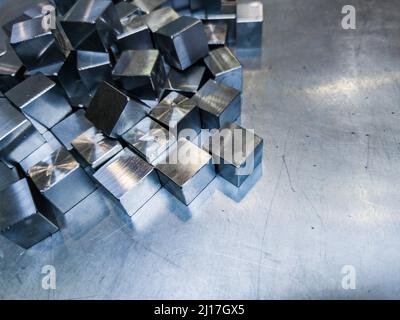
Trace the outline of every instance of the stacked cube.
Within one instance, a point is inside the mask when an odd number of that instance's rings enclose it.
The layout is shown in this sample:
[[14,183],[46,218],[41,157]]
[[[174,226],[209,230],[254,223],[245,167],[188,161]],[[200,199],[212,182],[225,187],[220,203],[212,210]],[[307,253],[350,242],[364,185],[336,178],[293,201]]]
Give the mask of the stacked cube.
[[[146,0],[121,1],[101,0],[46,0],[29,8],[11,23],[3,26],[5,33],[0,35],[0,233],[26,249],[57,231],[57,215],[66,213],[99,188],[105,189],[113,200],[131,217],[163,187],[188,206],[218,174],[238,188],[261,162],[263,142],[260,137],[234,123],[240,119],[242,107],[243,73],[241,64],[227,44],[248,48],[260,47],[263,8],[260,2],[243,3],[232,0]],[[212,130],[204,145],[200,145],[201,129]]]

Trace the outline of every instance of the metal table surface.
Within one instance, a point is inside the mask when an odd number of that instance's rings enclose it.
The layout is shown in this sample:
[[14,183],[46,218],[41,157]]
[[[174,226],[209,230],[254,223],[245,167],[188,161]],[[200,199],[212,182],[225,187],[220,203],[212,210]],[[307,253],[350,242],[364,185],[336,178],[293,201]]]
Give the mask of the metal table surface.
[[[400,2],[396,0],[352,0],[357,10],[357,30],[341,29],[341,9],[348,1],[312,0],[264,0],[265,16],[262,53],[239,57],[245,66],[242,125],[253,129],[265,139],[263,167],[239,191],[218,178],[187,208],[164,190],[158,193],[131,222],[97,191],[65,216],[65,224],[62,230],[29,250],[25,251],[0,237],[0,298],[79,299],[143,299],[186,298],[190,299],[341,298],[400,298],[400,195],[398,189],[400,178]],[[42,268],[51,264],[56,268],[57,290],[42,290]],[[348,264],[356,270],[356,289],[347,291],[342,286],[342,268]],[[8,11],[28,2],[12,0],[12,6],[0,11],[1,18],[10,17]]]

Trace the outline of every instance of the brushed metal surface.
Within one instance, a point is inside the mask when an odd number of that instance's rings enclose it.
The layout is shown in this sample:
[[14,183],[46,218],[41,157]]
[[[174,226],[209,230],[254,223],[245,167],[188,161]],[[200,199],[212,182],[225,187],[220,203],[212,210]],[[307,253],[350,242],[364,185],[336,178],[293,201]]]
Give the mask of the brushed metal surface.
[[196,66],[196,65],[189,68],[184,71],[180,71],[176,69],[172,68],[169,73],[164,85],[164,89],[168,91],[175,91],[181,93],[193,93],[197,92],[200,87],[205,76],[205,70],[206,70],[204,66]]
[[[13,87],[23,80],[23,71],[24,67],[21,61],[12,48],[9,45],[8,48],[6,46],[6,51],[3,51],[3,54],[0,54],[0,87],[0,91],[6,92]],[[0,47],[0,53],[2,49]]]
[[171,22],[179,18],[180,17],[178,13],[173,9],[170,7],[164,7],[151,12],[147,15],[145,16],[146,22],[146,23],[151,31],[153,33],[157,32],[159,29]]
[[133,2],[132,3],[138,7],[143,13],[147,13],[147,14],[157,9],[162,6],[167,4],[167,0],[133,0]]
[[218,23],[211,22],[207,22],[205,23],[204,24],[204,28],[208,43],[209,46],[223,46],[227,44],[227,36],[228,28],[227,24],[222,22]]
[[126,50],[138,50],[153,49],[154,45],[150,29],[146,23],[146,19],[147,15],[142,16],[135,16],[128,21],[124,24],[121,32],[117,36],[117,44],[120,51],[122,52]]
[[260,48],[262,44],[262,25],[264,20],[263,13],[263,3],[259,1],[253,1],[246,3],[237,3],[237,16],[236,31],[237,39],[236,44],[238,48],[242,48],[246,49],[253,48]]

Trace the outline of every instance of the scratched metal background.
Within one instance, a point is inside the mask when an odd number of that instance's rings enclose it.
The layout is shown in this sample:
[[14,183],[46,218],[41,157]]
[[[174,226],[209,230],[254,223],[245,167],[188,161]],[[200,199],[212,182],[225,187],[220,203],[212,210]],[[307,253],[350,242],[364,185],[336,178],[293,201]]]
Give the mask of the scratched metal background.
[[[229,298],[261,299],[270,298],[400,298],[400,54],[400,2],[396,0],[352,0],[358,14],[357,31],[345,31],[340,28],[341,8],[349,1],[313,0],[265,0],[264,46],[260,56],[253,54],[240,57],[246,68],[242,123],[245,127],[254,128],[266,141],[263,167],[239,192],[218,178],[187,208],[163,190],[142,209],[140,215],[131,223],[97,192],[65,216],[64,230],[26,252],[4,239],[0,238],[0,298],[72,299]],[[41,268],[49,263],[57,269],[57,289],[51,292],[41,289]],[[352,264],[357,270],[357,290],[344,291],[341,286],[341,267]],[[9,18],[25,0],[14,0],[0,9],[0,19]]]

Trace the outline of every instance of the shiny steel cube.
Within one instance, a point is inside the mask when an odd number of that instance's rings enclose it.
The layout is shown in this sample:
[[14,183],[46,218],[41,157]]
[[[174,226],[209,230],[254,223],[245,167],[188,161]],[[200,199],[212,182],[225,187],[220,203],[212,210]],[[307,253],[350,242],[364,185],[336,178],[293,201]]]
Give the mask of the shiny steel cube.
[[155,39],[157,44],[157,48],[161,51],[167,63],[180,70],[184,70],[191,66],[198,61],[203,58],[208,54],[208,43],[201,20],[185,16],[179,18],[159,29],[155,34]]
[[170,148],[165,158],[156,165],[161,181],[164,187],[183,203],[189,205],[206,187],[214,178],[216,174],[211,156],[206,152],[184,138],[180,138],[174,146]]
[[96,93],[87,110],[86,116],[97,128],[101,130],[107,135],[113,138],[118,138],[146,116],[148,111],[147,107],[138,101],[132,99],[112,85],[106,82],[103,82]]
[[250,176],[258,165],[262,162],[263,150],[263,139],[251,131],[245,129],[234,123],[229,123],[219,130],[219,132],[213,134],[205,144],[204,149],[210,153],[213,157],[214,162],[216,166],[217,173],[235,186],[240,187],[245,180]]
[[166,0],[133,0],[133,2],[132,3],[139,8],[142,12],[147,14],[161,7],[162,6],[166,5],[168,1]]
[[219,128],[229,122],[233,122],[241,116],[241,95],[240,91],[217,82],[214,80],[209,80],[192,98],[192,100],[200,109],[202,121],[202,128],[209,129]]
[[184,94],[193,94],[197,92],[201,85],[205,76],[205,67],[201,66],[196,66],[196,65],[189,68],[184,71],[180,71],[173,68],[172,67],[167,77],[167,81],[165,82],[164,87],[165,91],[175,91]]
[[48,129],[50,129],[67,116],[72,110],[70,106],[59,88],[54,81],[41,74],[38,74],[28,78],[7,92],[6,93],[6,97],[26,115],[30,117]]
[[61,212],[65,213],[89,195],[96,189],[92,181],[71,154],[63,147],[61,147],[50,155],[39,162],[29,169],[28,173],[40,193]]
[[207,17],[206,23],[221,24],[226,25],[227,27],[227,44],[232,45],[236,43],[236,14],[214,13],[212,14],[208,14]]
[[4,163],[5,162],[0,161],[0,192],[19,180],[20,180],[20,178],[18,172],[16,168],[9,168],[9,166]]
[[146,20],[146,23],[149,27],[152,33],[154,33],[164,26],[180,17],[178,13],[176,11],[169,7],[165,7],[156,10],[144,16]]
[[218,23],[208,22],[204,24],[204,28],[208,42],[209,47],[210,46],[223,46],[227,44],[227,36],[228,28],[227,24],[226,24],[222,22]]
[[91,92],[95,92],[102,81],[106,81],[111,80],[112,64],[108,53],[99,52],[81,51],[77,51],[77,66],[78,72],[83,83],[87,89]]
[[[150,116],[166,128],[178,138],[181,134],[187,137],[187,134],[191,133],[191,139],[194,139],[201,130],[201,122],[199,110],[192,100],[176,92],[172,92],[167,96],[150,112]],[[188,128],[191,132],[187,132]]]
[[9,48],[0,56],[0,91],[5,92],[17,85],[17,84],[23,80],[23,72],[24,68],[22,62],[11,47],[7,47]]
[[69,10],[61,20],[61,24],[72,46],[75,50],[105,52],[109,52],[112,44],[115,40],[116,33],[122,31],[122,26],[112,1],[106,0],[78,0],[74,6]]
[[165,71],[161,56],[158,50],[129,50],[122,53],[113,71],[113,78],[122,88],[134,96],[141,100],[149,100],[158,99],[161,93],[166,77]]
[[146,16],[139,16],[134,18],[128,22],[123,26],[122,32],[117,35],[117,46],[121,52],[128,50],[140,50],[153,49],[154,47],[150,29],[146,22]]
[[237,47],[241,49],[245,49],[260,48],[262,41],[263,14],[263,4],[258,1],[254,1],[247,3],[237,3],[237,22],[236,26],[237,32]]
[[207,67],[216,81],[225,85],[236,89],[242,92],[243,86],[243,72],[242,67],[239,61],[236,57],[231,51],[228,47],[223,47],[210,51],[209,55],[204,60]]
[[148,162],[152,164],[173,144],[176,142],[176,137],[159,124],[147,116],[123,135],[122,138],[129,146],[134,151],[140,155]]
[[94,174],[94,178],[101,184],[124,209],[129,216],[132,216],[160,190],[161,186],[160,181],[154,168],[139,156],[128,149],[125,149],[103,166]]
[[84,168],[88,167],[93,170],[97,169],[102,165],[109,160],[123,149],[120,143],[116,140],[107,137],[96,128],[92,127],[86,131],[81,134],[71,142],[73,149],[77,155],[77,160],[81,160],[81,163]]
[[117,14],[122,25],[123,26],[130,22],[133,19],[141,15],[141,12],[139,8],[132,3],[123,1],[116,4],[115,7]]
[[58,231],[58,227],[55,217],[48,212],[39,210],[32,195],[31,190],[26,179],[22,179],[12,184],[0,192],[0,205],[1,209],[0,220],[0,233],[11,241],[26,249],[29,248]]

